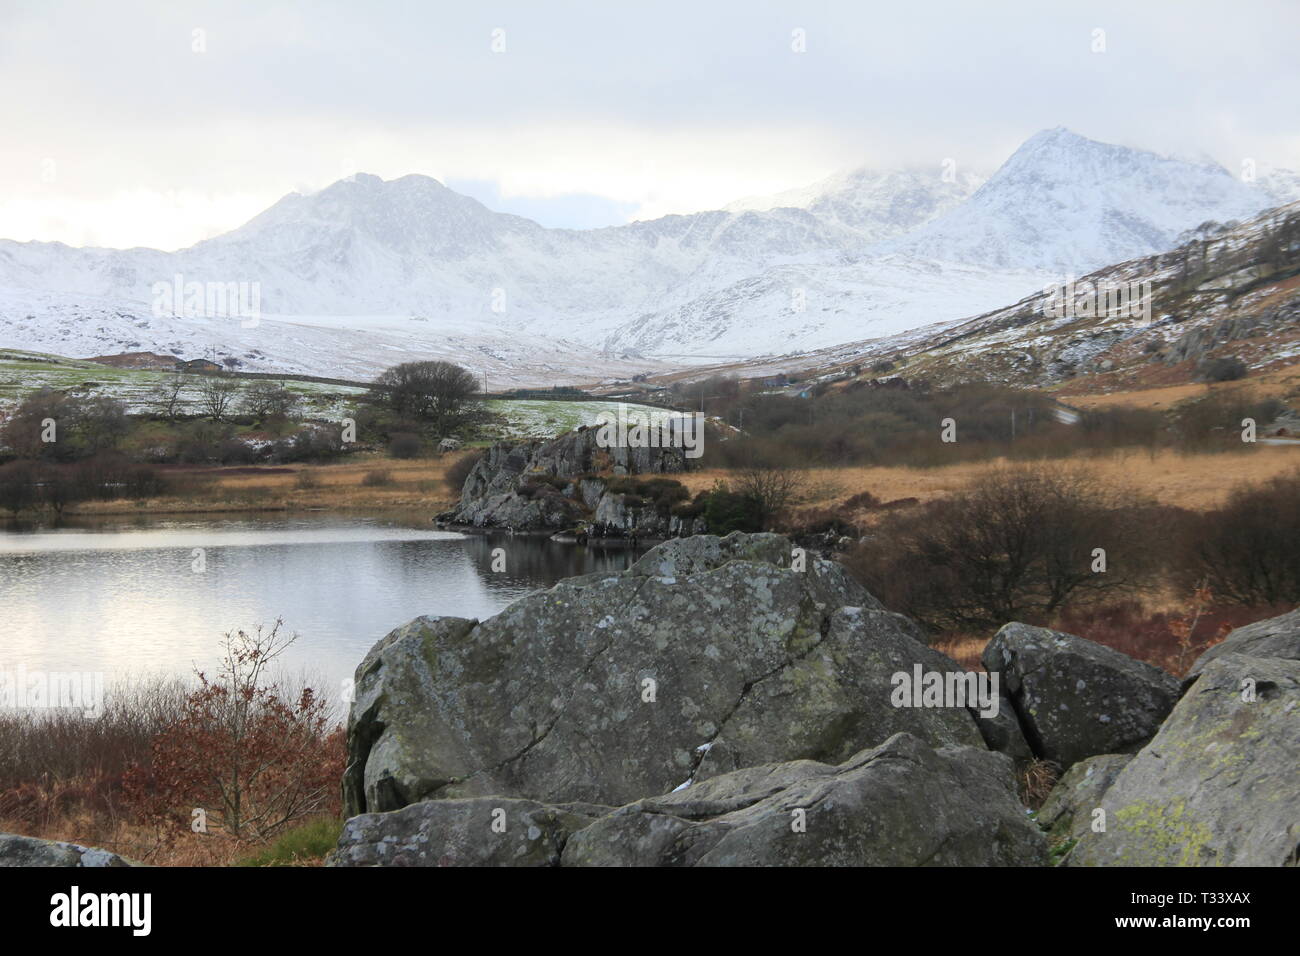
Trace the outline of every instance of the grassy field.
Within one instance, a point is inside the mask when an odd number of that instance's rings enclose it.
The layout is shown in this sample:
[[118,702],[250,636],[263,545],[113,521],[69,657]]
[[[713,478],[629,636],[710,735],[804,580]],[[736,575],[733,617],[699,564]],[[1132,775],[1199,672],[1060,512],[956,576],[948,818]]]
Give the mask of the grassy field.
[[[67,391],[82,397],[105,395],[124,401],[130,414],[145,414],[155,407],[153,393],[174,374],[162,371],[119,368],[48,354],[0,350],[0,408],[17,404],[25,395],[43,388]],[[601,413],[616,413],[620,405],[616,402],[548,400],[490,400],[485,403],[495,420],[484,429],[483,439],[553,437],[583,425],[593,425]],[[297,395],[305,417],[336,421],[347,415],[367,389],[359,387],[284,379],[284,387]],[[181,405],[187,414],[198,414],[200,409],[197,385],[189,384],[181,392]],[[654,412],[646,406],[627,406]]]
[[[46,354],[0,350],[0,406],[16,405],[25,395],[43,388],[67,391],[82,397],[109,396],[125,402],[129,414],[145,413],[153,407],[153,394],[157,388],[173,377],[173,373],[143,369],[118,368],[87,361]],[[285,380],[285,387],[296,394],[306,416],[334,420],[340,419],[366,389],[331,384]],[[182,407],[189,413],[197,413],[199,404],[197,385],[190,383],[181,392]]]
[[193,491],[141,501],[125,500],[80,503],[68,513],[83,515],[100,515],[180,513],[212,513],[246,511],[330,511],[360,513],[416,512],[428,516],[448,508],[458,498],[444,482],[445,470],[460,456],[444,455],[434,459],[399,460],[381,456],[365,456],[339,464],[194,468],[170,468],[167,473],[180,484],[196,481]]
[[1136,389],[1103,391],[1095,376],[1072,380],[1056,392],[1062,401],[1074,406],[1087,409],[1129,407],[1167,410],[1183,402],[1200,398],[1215,392],[1243,393],[1254,399],[1269,397],[1293,404],[1300,395],[1300,364],[1292,363],[1276,368],[1256,372],[1244,380],[1211,384],[1187,382]]
[[[1164,451],[1153,455],[1146,452],[1124,452],[1102,457],[1077,458],[1053,463],[1077,467],[1107,481],[1128,484],[1160,502],[1202,511],[1222,504],[1233,487],[1243,482],[1259,481],[1300,468],[1300,448],[1260,447],[1240,452],[1192,455]],[[1004,458],[989,462],[966,463],[934,468],[892,467],[853,467],[807,470],[803,505],[829,505],[861,492],[871,492],[883,501],[912,497],[925,501],[951,494],[971,479],[1008,464]],[[693,493],[710,488],[716,480],[734,480],[735,475],[721,470],[705,470],[686,474],[682,480]]]
[[[187,474],[202,482],[192,493],[140,501],[84,502],[75,507],[76,514],[109,514],[259,511],[417,512],[430,515],[450,508],[458,496],[445,483],[446,470],[461,456],[448,455],[408,461],[370,455],[336,464],[175,469],[169,472],[182,482]],[[1129,485],[1160,502],[1200,511],[1221,505],[1235,485],[1267,479],[1300,468],[1300,448],[1262,447],[1248,451],[1202,455],[1127,453],[1054,462],[1078,468],[1109,482]],[[929,500],[951,494],[976,477],[1009,464],[1003,458],[992,462],[966,463],[936,468],[860,467],[810,469],[802,474],[802,506],[831,506],[865,490],[884,501],[906,498]],[[717,480],[735,482],[736,473],[711,468],[677,476],[693,494],[711,488]]]

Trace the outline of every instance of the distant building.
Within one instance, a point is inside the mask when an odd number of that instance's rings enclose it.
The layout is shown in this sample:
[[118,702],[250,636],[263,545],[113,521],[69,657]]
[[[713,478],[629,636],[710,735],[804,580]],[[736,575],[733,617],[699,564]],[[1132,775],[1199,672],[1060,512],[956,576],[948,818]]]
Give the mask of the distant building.
[[223,371],[223,366],[207,359],[200,358],[191,360],[181,360],[176,363],[176,369],[180,371],[205,373],[206,372],[218,372]]

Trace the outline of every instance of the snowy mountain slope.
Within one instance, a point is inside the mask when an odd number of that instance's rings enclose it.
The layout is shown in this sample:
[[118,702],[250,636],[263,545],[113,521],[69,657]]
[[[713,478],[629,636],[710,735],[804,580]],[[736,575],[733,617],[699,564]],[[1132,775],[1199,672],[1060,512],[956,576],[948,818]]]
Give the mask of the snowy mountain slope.
[[[360,173],[311,195],[290,194],[236,230],[181,251],[75,249],[56,243],[0,242],[0,345],[86,356],[139,349],[193,355],[214,349],[256,368],[361,376],[406,358],[440,356],[480,359],[521,385],[651,370],[667,359],[677,363],[796,352],[962,318],[1028,294],[1059,275],[1169,248],[1178,234],[1208,219],[1243,219],[1298,185],[1295,175],[1273,170],[1252,184],[1239,182],[1215,165],[1176,161],[1054,130],[1031,137],[987,183],[971,175],[945,183],[939,169],[846,173],[795,193],[735,204],[726,209],[591,230],[547,229],[528,219],[497,213],[425,176],[412,175],[389,181]],[[177,276],[188,282],[257,284],[262,319],[252,328],[225,314],[154,316],[152,287]]]
[[811,186],[766,197],[752,197],[727,205],[726,212],[768,211],[784,208],[803,209],[824,222],[834,224],[871,242],[880,241],[900,236],[950,210],[971,196],[987,177],[974,174],[962,174],[947,182],[940,169],[913,168],[883,172],[862,168],[833,175]]
[[[1113,264],[1078,278],[1074,288],[1077,305],[1098,290],[1125,285],[1147,291],[1143,306],[1128,309],[1068,310],[1052,307],[1059,292],[1039,292],[967,320],[941,323],[871,340],[839,345],[793,358],[754,361],[726,368],[725,373],[749,377],[788,371],[827,381],[878,377],[870,366],[888,361],[894,376],[933,383],[990,382],[1061,388],[1066,395],[1185,384],[1196,376],[1198,362],[1208,358],[1237,358],[1256,371],[1293,368],[1300,362],[1300,200],[1227,228],[1200,231],[1187,243],[1166,253]],[[694,374],[703,377],[721,370],[704,367]]]
[[1031,136],[967,202],[888,246],[900,254],[959,261],[998,269],[1015,268],[1078,275],[1108,264],[1170,249],[1181,232],[1206,220],[1226,221],[1247,218],[1279,201],[1259,184],[1242,182],[1214,163],[1189,163],[1130,148],[1094,142],[1060,127]]
[[370,380],[384,369],[404,361],[438,359],[456,362],[486,377],[490,388],[550,386],[560,382],[581,384],[668,370],[664,362],[639,356],[598,355],[576,342],[521,333],[507,335],[486,322],[460,320],[455,325],[388,316],[320,316],[291,320],[264,318],[254,328],[244,328],[240,321],[221,317],[153,317],[149,311],[90,296],[0,291],[0,347],[75,356],[113,355],[124,351],[151,351],[187,359],[205,357],[218,361],[237,360],[237,368],[247,371],[282,372]]
[[990,308],[1043,286],[1048,276],[1024,271],[998,271],[934,261],[888,256],[836,266],[780,265],[732,283],[698,289],[692,286],[661,304],[660,308],[618,326],[604,339],[603,348],[613,351],[630,348],[642,353],[681,359],[688,355],[735,356],[797,353],[872,336],[890,335],[939,320]]

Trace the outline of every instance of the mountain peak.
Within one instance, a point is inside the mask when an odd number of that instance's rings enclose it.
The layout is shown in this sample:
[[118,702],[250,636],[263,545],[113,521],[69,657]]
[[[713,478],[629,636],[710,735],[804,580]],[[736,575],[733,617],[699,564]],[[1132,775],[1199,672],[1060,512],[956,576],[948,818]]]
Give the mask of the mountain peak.
[[1124,147],[1093,140],[1063,126],[1040,130],[1023,142],[1007,161],[1008,166],[1025,157],[1037,157],[1063,154],[1097,152],[1140,152]]
[[1264,191],[1237,180],[1218,164],[1190,163],[1135,148],[1095,141],[1061,126],[1041,131],[1026,140],[969,201],[907,236],[896,248],[912,254],[997,268],[1022,268],[1041,272],[1080,274],[1115,262],[1172,249],[1180,233],[1208,218],[1224,221],[1249,217],[1273,202]]

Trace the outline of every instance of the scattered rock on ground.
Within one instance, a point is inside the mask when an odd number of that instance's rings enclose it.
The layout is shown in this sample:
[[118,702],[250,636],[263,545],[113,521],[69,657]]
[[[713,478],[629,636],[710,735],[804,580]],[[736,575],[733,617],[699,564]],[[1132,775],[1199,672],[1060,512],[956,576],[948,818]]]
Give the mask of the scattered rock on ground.
[[124,867],[141,865],[109,851],[96,848],[89,848],[78,844],[48,840],[11,834],[0,833],[0,867]]
[[1078,761],[1097,754],[1133,752],[1151,739],[1179,696],[1179,682],[1163,670],[1086,639],[1057,631],[1013,622],[1002,627],[983,651],[982,661],[988,672],[1000,672],[1003,686],[1010,696],[1029,744],[1039,757],[1057,763],[1064,771]]

